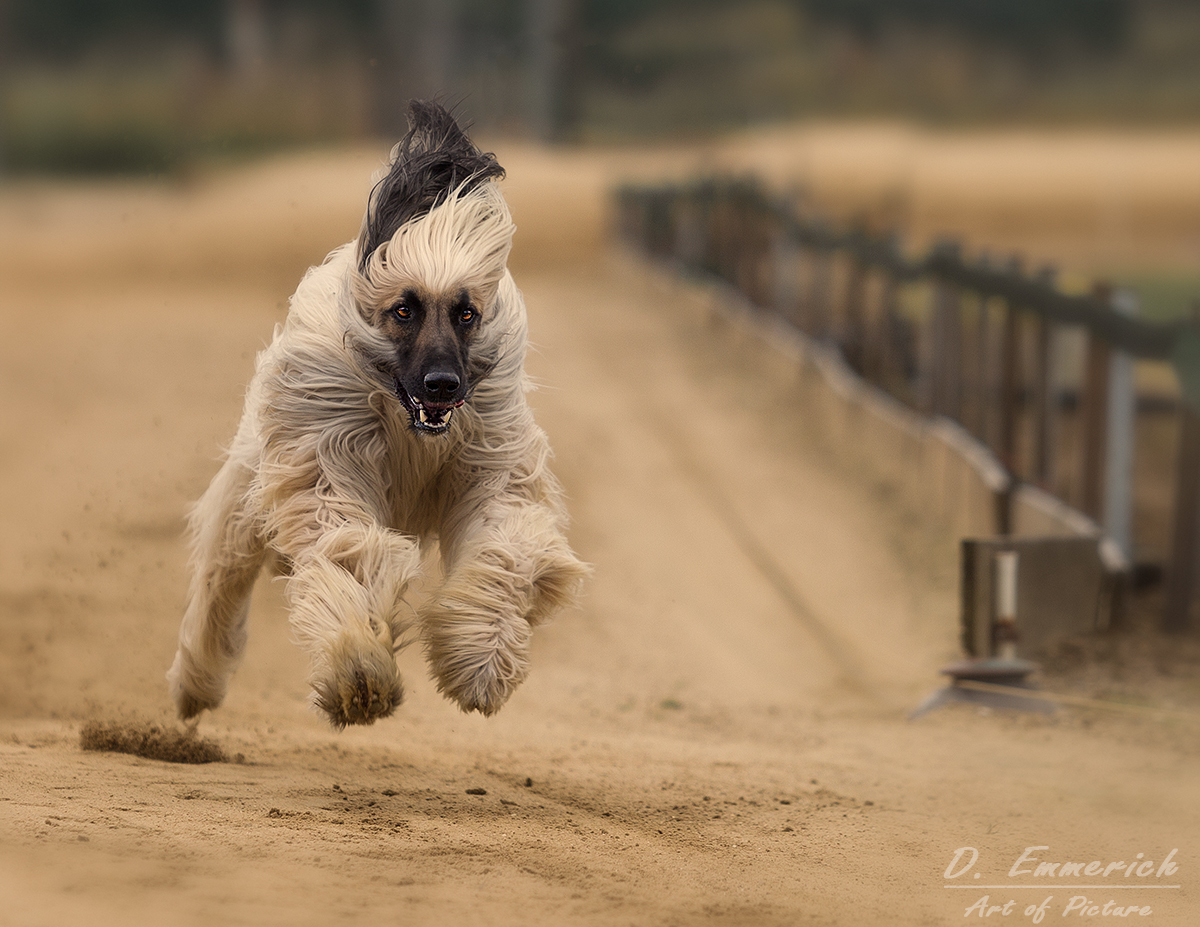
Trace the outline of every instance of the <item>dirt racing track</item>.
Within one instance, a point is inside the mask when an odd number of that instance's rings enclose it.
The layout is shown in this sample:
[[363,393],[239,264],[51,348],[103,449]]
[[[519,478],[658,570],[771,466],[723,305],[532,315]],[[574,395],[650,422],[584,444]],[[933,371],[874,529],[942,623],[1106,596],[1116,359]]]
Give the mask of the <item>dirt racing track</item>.
[[[535,405],[571,500],[573,546],[596,568],[582,607],[537,632],[531,678],[495,719],[463,715],[436,694],[416,647],[401,656],[408,698],[394,719],[337,734],[307,707],[305,657],[290,643],[279,584],[263,579],[255,591],[249,650],[223,708],[203,718],[198,732],[225,751],[228,762],[187,765],[79,748],[85,722],[173,725],[163,675],[171,660],[186,581],[182,514],[214,473],[221,443],[232,435],[246,381],[303,268],[355,233],[377,151],[295,157],[177,186],[17,187],[0,193],[0,914],[0,925],[511,925],[923,925],[969,923],[999,905],[987,922],[1033,921],[1022,912],[1050,897],[1045,923],[1102,923],[1136,903],[1139,923],[1189,925],[1200,907],[1200,782],[1195,724],[1068,711],[1048,719],[947,710],[910,723],[905,714],[938,684],[937,668],[957,655],[954,542],[919,524],[812,436],[795,372],[713,314],[714,293],[646,268],[605,246],[603,192],[631,161],[497,146],[519,231],[514,269],[530,309]],[[1027,846],[1040,861],[1156,862],[1175,850],[1172,875],[1010,878]],[[947,868],[962,846],[979,852],[973,871],[951,880]],[[1066,909],[1076,895],[1110,914]]]

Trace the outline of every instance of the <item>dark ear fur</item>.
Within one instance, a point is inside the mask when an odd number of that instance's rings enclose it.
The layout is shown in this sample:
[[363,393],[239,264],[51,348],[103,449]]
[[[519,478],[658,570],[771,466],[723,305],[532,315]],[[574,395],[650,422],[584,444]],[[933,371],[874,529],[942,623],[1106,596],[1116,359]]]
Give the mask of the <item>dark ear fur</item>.
[[387,175],[377,183],[371,194],[359,250],[359,270],[364,270],[369,257],[380,245],[390,240],[400,226],[427,213],[446,199],[451,192],[461,187],[464,192],[487,180],[503,178],[504,172],[493,154],[481,152],[470,140],[447,110],[437,103],[414,100],[409,103],[409,130],[399,144],[396,156]]

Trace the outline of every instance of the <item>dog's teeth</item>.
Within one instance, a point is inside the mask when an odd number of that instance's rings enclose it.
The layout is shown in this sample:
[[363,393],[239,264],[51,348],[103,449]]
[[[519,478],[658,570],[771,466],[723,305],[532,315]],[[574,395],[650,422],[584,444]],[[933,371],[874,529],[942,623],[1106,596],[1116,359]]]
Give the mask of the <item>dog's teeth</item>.
[[425,424],[428,420],[428,416],[426,411],[424,407],[420,407],[418,410],[419,421]]

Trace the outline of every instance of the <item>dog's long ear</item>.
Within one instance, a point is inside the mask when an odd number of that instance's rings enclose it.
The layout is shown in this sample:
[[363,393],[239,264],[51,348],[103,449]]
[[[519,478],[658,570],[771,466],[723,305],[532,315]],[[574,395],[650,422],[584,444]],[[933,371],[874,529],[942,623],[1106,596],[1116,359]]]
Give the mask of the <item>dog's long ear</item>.
[[504,177],[504,171],[493,154],[483,152],[473,144],[450,113],[444,107],[432,102],[414,100],[409,103],[409,131],[396,147],[388,173],[376,185],[371,194],[359,241],[358,258],[360,272],[365,271],[369,257],[380,245],[390,240],[402,225],[427,213],[445,200],[451,192],[461,187],[465,192],[481,183]]

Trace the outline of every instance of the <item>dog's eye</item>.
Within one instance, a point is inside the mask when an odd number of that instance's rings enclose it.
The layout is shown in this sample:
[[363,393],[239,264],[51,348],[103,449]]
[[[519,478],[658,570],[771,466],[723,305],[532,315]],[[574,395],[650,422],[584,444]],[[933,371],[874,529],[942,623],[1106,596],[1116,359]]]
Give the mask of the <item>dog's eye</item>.
[[412,314],[412,310],[406,305],[401,303],[392,307],[390,311],[396,319],[403,321],[411,320]]
[[460,324],[468,324],[474,321],[477,315],[476,311],[472,307],[467,307],[460,310],[459,317]]

